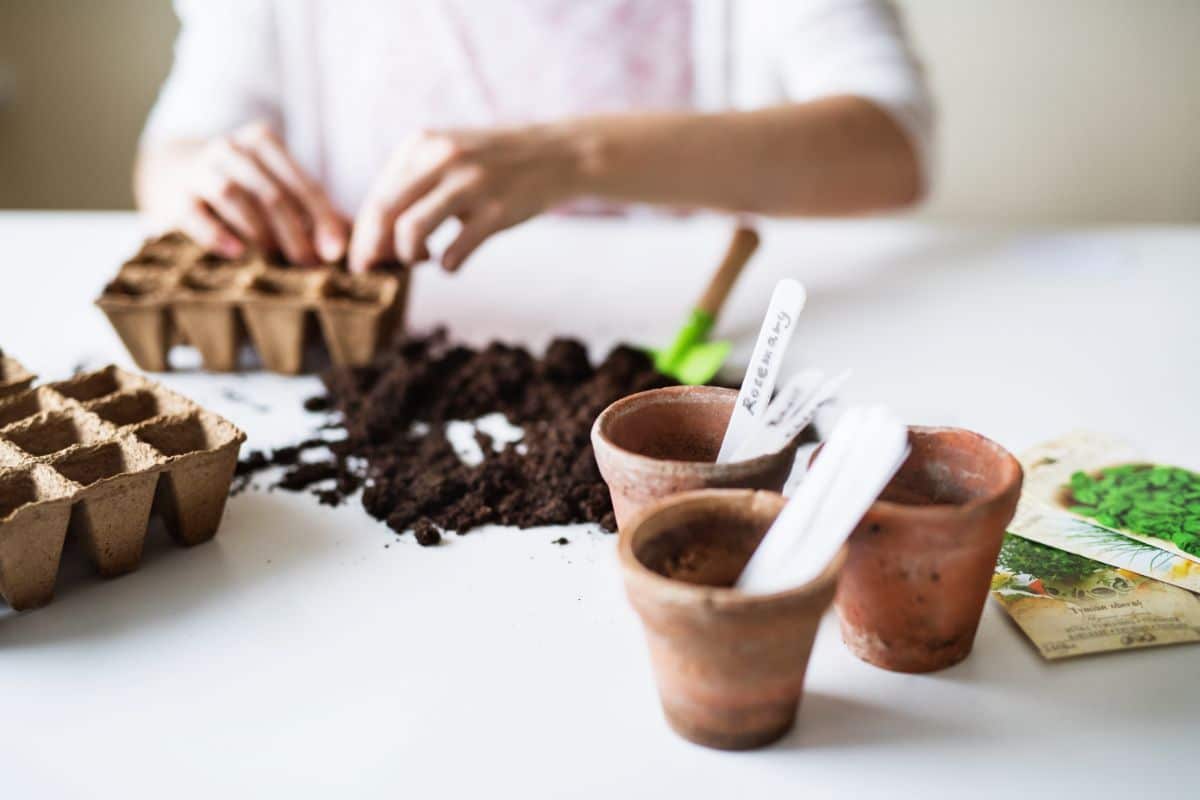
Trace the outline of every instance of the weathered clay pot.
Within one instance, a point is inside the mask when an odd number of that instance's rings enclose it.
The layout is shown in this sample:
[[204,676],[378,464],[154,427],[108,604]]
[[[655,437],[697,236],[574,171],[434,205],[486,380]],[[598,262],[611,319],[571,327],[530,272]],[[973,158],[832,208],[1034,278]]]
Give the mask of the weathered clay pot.
[[716,459],[737,395],[736,390],[714,387],[679,386],[641,392],[618,400],[602,412],[592,427],[591,437],[597,463],[610,491],[619,528],[633,513],[655,500],[678,492],[706,488],[747,488],[780,491],[791,471],[800,437],[779,452],[736,463],[715,464]]
[[785,501],[778,493],[746,490],[703,490],[678,494],[655,503],[630,519],[620,532],[619,556],[627,593],[643,623],[665,717],[674,730],[689,740],[710,747],[735,750],[761,747],[783,736],[792,727],[800,700],[808,660],[821,617],[833,599],[837,576],[845,556],[845,549],[816,581],[792,590],[766,595],[747,595],[730,588]]
[[1014,514],[1022,483],[1022,468],[1009,452],[981,435],[961,429],[910,427],[911,455],[856,528],[849,541],[848,558],[840,580],[836,600],[845,643],[859,658],[882,668],[904,672],[928,672],[948,667],[966,658],[971,650],[1006,527]]

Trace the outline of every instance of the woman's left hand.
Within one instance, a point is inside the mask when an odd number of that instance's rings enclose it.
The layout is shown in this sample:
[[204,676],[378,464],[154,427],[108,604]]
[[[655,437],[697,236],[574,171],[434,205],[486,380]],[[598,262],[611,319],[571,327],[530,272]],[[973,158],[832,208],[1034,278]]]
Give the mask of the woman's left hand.
[[442,223],[453,216],[462,222],[461,231],[441,256],[442,268],[453,272],[489,236],[528,219],[571,197],[576,192],[580,158],[571,137],[564,128],[549,125],[507,130],[475,130],[421,133],[410,138],[400,146],[370,189],[355,222],[349,252],[350,266],[353,271],[365,271],[375,264],[396,259],[411,264],[430,259],[427,239]]

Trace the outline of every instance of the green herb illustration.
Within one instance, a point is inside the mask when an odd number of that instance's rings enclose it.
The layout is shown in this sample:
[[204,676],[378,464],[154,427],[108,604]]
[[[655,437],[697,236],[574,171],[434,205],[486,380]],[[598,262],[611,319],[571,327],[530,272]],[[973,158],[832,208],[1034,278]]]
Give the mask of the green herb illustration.
[[[1097,549],[1091,554],[1099,558],[1111,557],[1126,560],[1132,558],[1145,557],[1144,567],[1148,569],[1170,569],[1172,562],[1179,557],[1153,545],[1087,521],[1074,518],[1070,518],[1074,524],[1071,530],[1072,539],[1078,542],[1090,544]],[[1115,562],[1105,561],[1110,564]]]
[[1092,518],[1102,525],[1168,540],[1181,550],[1194,555],[1200,555],[1200,474],[1181,468],[1149,464],[1131,464],[1106,468],[1094,475],[1079,471],[1073,474],[1067,487],[1070,509],[1073,513]]
[[1065,583],[1075,583],[1090,575],[1109,569],[1106,565],[1088,558],[1029,540],[1012,534],[1006,534],[996,563],[1001,569],[1014,574],[1024,574],[1047,580]]

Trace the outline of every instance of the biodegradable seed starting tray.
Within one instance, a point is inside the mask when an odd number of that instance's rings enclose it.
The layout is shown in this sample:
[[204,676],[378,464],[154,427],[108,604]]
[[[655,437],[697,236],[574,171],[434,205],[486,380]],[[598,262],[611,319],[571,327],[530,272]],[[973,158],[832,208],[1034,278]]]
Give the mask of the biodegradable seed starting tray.
[[176,542],[191,546],[211,539],[218,530],[244,434],[231,423],[150,380],[110,366],[71,379],[13,393],[0,400],[0,595],[17,611],[42,605],[52,598],[66,533],[80,538],[101,576],[115,576],[137,569],[151,516],[159,516]]
[[402,322],[407,292],[407,275],[400,269],[352,275],[336,265],[300,268],[274,264],[256,255],[233,261],[207,254],[181,233],[172,233],[147,241],[136,256],[124,264],[97,301],[140,368],[149,371],[167,371],[169,349],[176,344],[191,344],[199,350],[204,369],[223,372],[237,370],[240,349],[247,337],[257,351],[266,370],[294,375],[302,370],[306,344],[322,340],[334,364],[357,366],[368,363]]

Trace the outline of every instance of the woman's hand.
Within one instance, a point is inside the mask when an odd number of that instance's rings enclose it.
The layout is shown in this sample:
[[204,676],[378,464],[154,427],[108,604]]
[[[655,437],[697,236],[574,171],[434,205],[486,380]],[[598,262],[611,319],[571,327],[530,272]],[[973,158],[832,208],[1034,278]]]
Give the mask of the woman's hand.
[[[242,255],[248,243],[270,253],[281,252],[289,262],[300,264],[339,260],[346,252],[348,228],[321,187],[304,172],[286,150],[281,140],[266,123],[252,123],[228,135],[202,143],[189,143],[159,157],[175,160],[175,171],[183,177],[181,187],[165,187],[160,194],[170,198],[159,215],[164,223],[181,229],[204,248],[230,258]],[[148,187],[144,193],[152,197],[155,193]]]
[[566,130],[549,125],[507,130],[454,131],[419,134],[402,143],[371,188],[355,221],[349,256],[351,269],[362,272],[377,263],[396,259],[411,264],[430,258],[426,239],[451,216],[462,221],[461,230],[442,255],[441,265],[452,272],[489,236],[528,219],[571,197],[576,188],[579,160],[575,144]]

